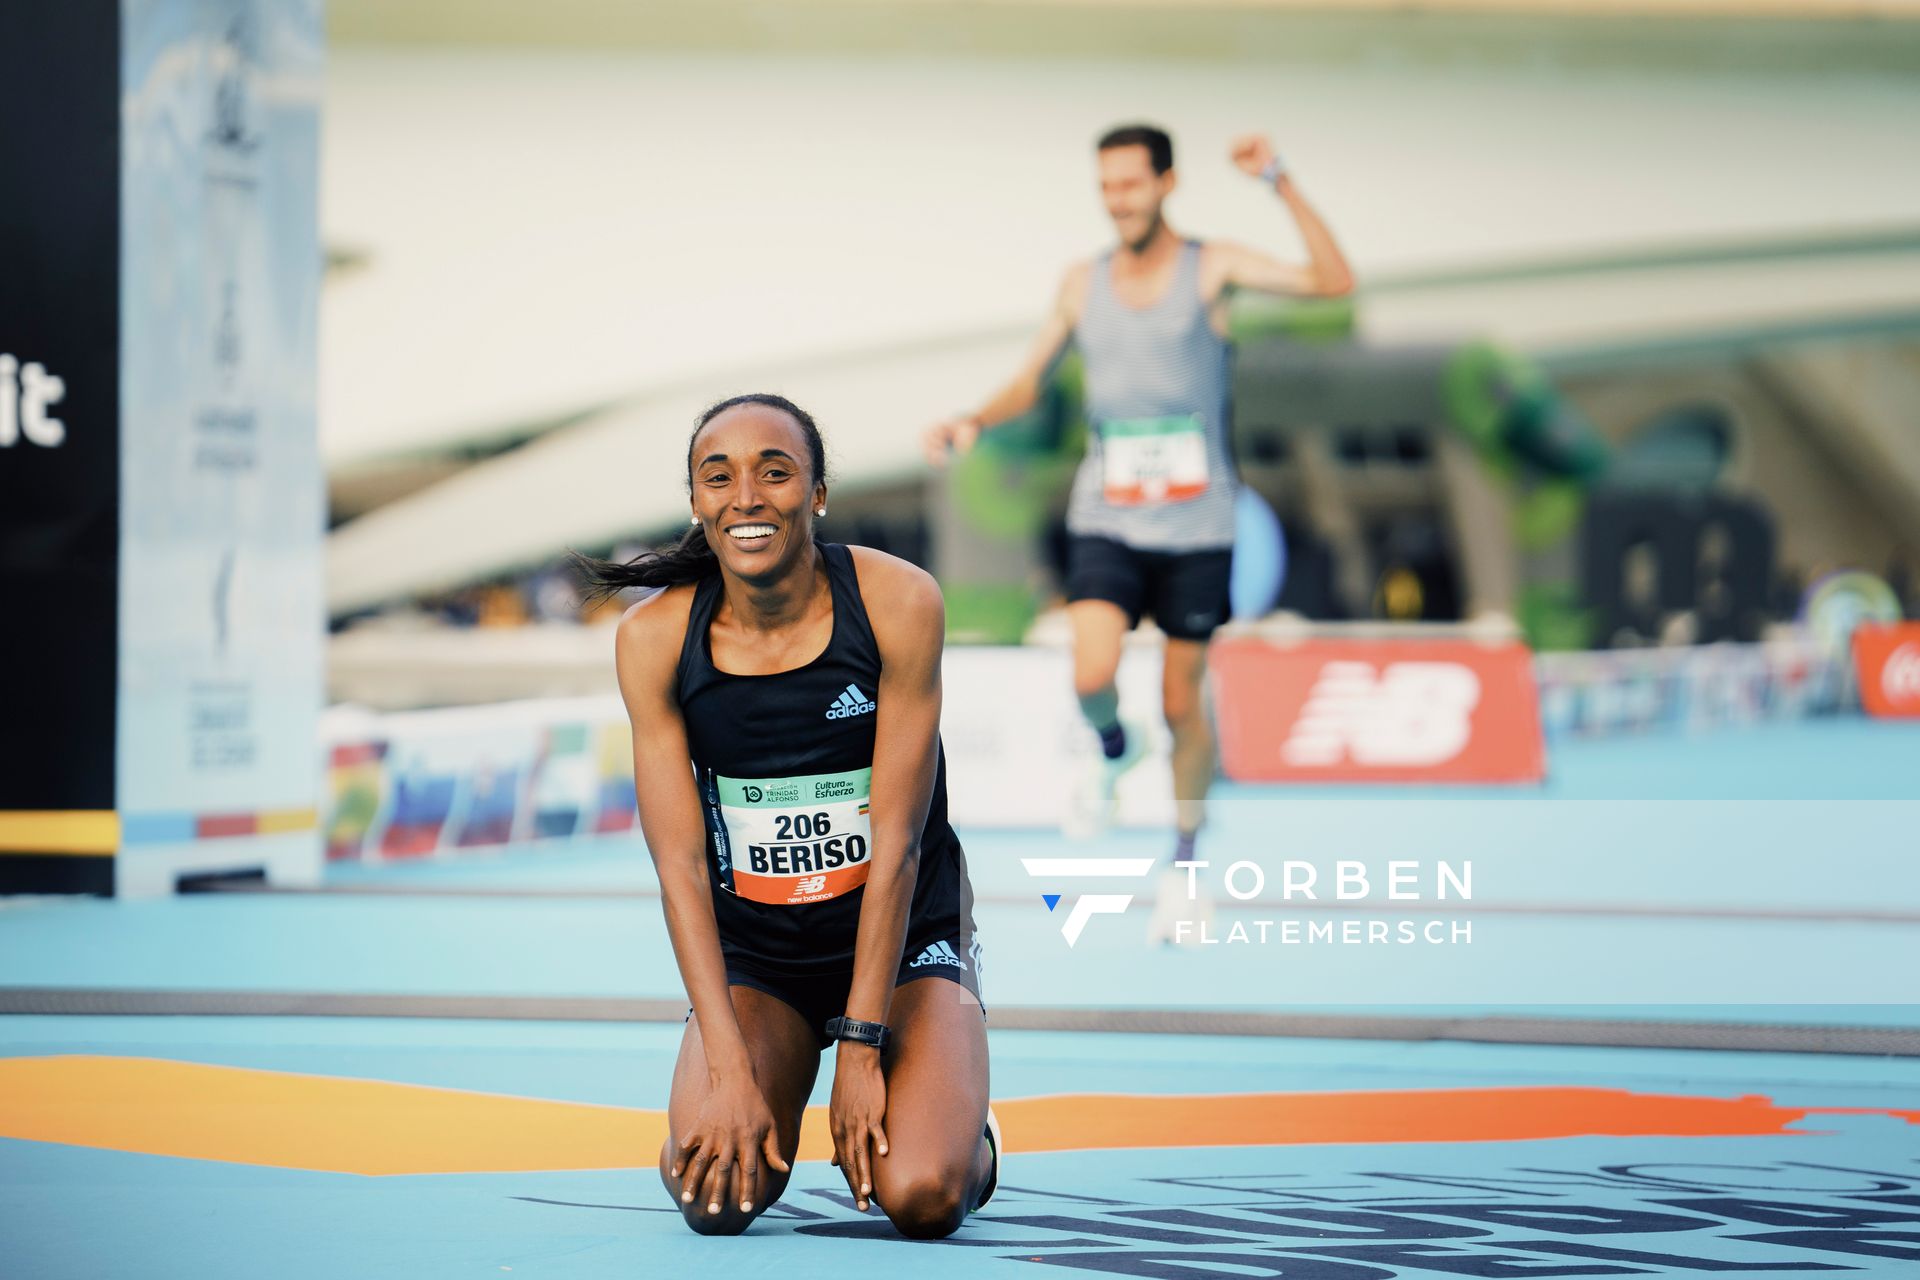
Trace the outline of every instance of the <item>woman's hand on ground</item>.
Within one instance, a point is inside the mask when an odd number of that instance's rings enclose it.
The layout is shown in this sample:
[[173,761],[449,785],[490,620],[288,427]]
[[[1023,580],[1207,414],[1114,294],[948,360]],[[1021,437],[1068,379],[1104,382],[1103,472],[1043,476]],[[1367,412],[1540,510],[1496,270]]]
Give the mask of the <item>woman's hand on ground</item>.
[[851,1041],[842,1041],[837,1059],[830,1108],[830,1125],[834,1148],[833,1164],[841,1168],[859,1211],[865,1212],[870,1207],[873,1183],[873,1158],[887,1155],[888,1143],[883,1124],[886,1107],[886,1086],[878,1049]]
[[745,1213],[764,1202],[768,1168],[789,1173],[790,1167],[780,1154],[774,1118],[756,1084],[750,1078],[715,1081],[685,1138],[678,1139],[671,1171],[680,1183],[682,1205],[704,1203],[708,1213],[718,1214],[725,1203],[732,1203]]

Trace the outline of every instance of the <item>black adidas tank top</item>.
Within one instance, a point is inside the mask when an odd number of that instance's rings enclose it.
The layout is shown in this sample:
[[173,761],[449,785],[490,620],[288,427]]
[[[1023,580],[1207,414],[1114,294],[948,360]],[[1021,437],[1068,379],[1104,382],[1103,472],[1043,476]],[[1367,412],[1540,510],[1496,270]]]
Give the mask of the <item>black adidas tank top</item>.
[[[723,952],[728,958],[793,970],[826,971],[850,969],[871,855],[870,787],[881,660],[849,550],[840,544],[819,544],[832,593],[833,631],[825,651],[804,667],[769,675],[736,675],[717,670],[711,660],[708,630],[724,589],[718,575],[702,579],[696,587],[678,667],[677,688],[704,813],[710,880]],[[948,821],[944,752],[940,749],[905,940],[909,948],[972,932],[963,854]]]

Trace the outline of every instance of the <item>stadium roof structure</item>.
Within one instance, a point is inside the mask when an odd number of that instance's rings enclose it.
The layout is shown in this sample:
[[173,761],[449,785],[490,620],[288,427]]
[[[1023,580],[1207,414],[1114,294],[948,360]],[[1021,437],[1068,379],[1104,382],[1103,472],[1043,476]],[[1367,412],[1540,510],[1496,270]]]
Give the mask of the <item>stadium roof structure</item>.
[[[329,608],[336,616],[550,560],[564,545],[600,546],[684,519],[681,450],[700,406],[746,389],[780,390],[810,407],[828,430],[841,488],[895,483],[919,466],[917,432],[928,421],[977,402],[1011,370],[1065,263],[1110,239],[1091,180],[1090,139],[1118,118],[1161,119],[1180,144],[1179,227],[1299,253],[1284,211],[1225,161],[1226,140],[1246,128],[1268,128],[1360,272],[1362,333],[1372,343],[1489,338],[1553,361],[1598,360],[1812,334],[1914,330],[1920,311],[1920,169],[1905,163],[1920,78],[1820,67],[1459,65],[1441,56],[1411,63],[1268,66],[1244,61],[810,55],[420,47],[339,46],[330,59],[322,227],[342,252],[322,302],[321,447],[345,522],[329,536]],[[1894,22],[1900,46],[1920,24]]]
[[[1879,234],[1634,253],[1383,280],[1365,299],[1365,340],[1382,343],[1429,341],[1436,333],[1485,336],[1535,355],[1551,368],[1720,354],[1732,359],[1783,340],[1888,333],[1920,335],[1920,228]],[[683,462],[689,425],[714,394],[705,380],[615,405],[495,459],[479,462],[419,493],[386,505],[337,530],[331,538],[329,605],[341,612],[551,559],[562,546],[602,546],[632,532],[675,524],[686,509]],[[740,372],[721,386],[776,390],[811,408],[829,426],[833,471],[855,488],[895,483],[922,468],[914,407],[966,403],[1011,368],[1029,339],[1025,328],[1004,328],[937,341],[907,344]]]

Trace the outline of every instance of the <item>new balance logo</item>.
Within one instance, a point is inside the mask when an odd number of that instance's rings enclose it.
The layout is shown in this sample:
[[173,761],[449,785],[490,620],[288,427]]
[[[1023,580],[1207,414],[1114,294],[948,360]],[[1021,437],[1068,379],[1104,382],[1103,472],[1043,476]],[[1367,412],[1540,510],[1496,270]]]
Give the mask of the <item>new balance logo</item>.
[[830,720],[850,718],[873,712],[876,708],[876,703],[860,690],[857,685],[849,684],[840,694],[833,705],[826,711],[825,717]]
[[1369,662],[1331,661],[1324,666],[1282,749],[1283,760],[1294,766],[1334,766],[1348,759],[1359,765],[1433,765],[1455,758],[1468,745],[1472,732],[1471,714],[1480,699],[1481,687],[1477,674],[1467,666],[1445,662],[1393,662],[1377,673]]
[[811,894],[820,892],[825,888],[826,880],[826,875],[815,875],[802,878],[796,882],[794,890],[797,894]]
[[933,965],[946,965],[963,969],[967,966],[950,944],[940,940],[924,949],[917,958],[910,962],[909,967],[921,967]]
[[1899,646],[1887,660],[1881,672],[1882,694],[1890,702],[1901,702],[1920,698],[1920,644],[1907,643]]

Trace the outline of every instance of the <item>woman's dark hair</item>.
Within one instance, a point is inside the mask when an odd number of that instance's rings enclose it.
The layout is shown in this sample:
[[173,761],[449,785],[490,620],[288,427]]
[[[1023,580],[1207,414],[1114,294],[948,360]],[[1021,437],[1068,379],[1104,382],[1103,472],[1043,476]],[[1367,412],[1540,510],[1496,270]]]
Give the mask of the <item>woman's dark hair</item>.
[[[693,527],[665,548],[649,551],[621,564],[569,551],[569,560],[584,579],[583,601],[589,605],[611,598],[630,588],[660,588],[697,581],[720,570],[703,528]],[[751,393],[728,398],[710,406],[701,414],[688,441],[687,484],[691,493],[693,448],[701,431],[722,412],[744,405],[760,405],[788,414],[800,427],[807,440],[812,484],[817,486],[828,479],[823,438],[812,416],[784,396],[768,393]]]

